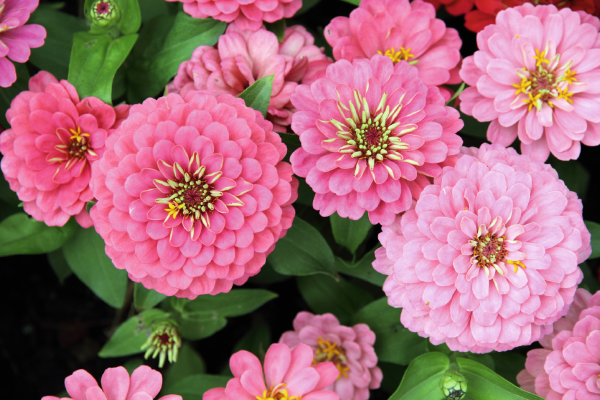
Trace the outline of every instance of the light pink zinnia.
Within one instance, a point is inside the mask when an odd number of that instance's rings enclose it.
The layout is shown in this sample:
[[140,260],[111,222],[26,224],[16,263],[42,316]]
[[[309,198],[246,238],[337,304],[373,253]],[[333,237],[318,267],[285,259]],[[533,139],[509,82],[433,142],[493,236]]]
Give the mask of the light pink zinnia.
[[522,6],[507,9],[498,13],[495,24],[489,25],[477,35],[479,51],[464,60],[460,75],[470,87],[460,95],[462,111],[480,121],[491,121],[487,133],[488,141],[508,146],[519,136],[522,153],[537,161],[545,161],[551,153],[560,160],[578,159],[580,152],[580,142],[592,147],[600,144],[600,75],[600,35],[596,26],[582,22],[578,13],[566,8],[559,11],[555,6],[536,6],[528,3]]
[[255,31],[260,29],[264,21],[265,22],[273,23],[284,18],[291,18],[302,6],[302,0],[166,0],[171,2],[180,1],[183,3],[183,10],[192,17],[205,19],[211,17],[217,20],[229,23],[235,21],[242,29]]
[[285,344],[277,343],[271,345],[266,353],[264,361],[264,371],[260,361],[255,355],[243,350],[233,354],[230,360],[230,369],[234,376],[228,383],[225,388],[217,388],[211,389],[204,393],[203,400],[266,400],[270,399],[297,400],[339,400],[339,395],[325,388],[337,379],[339,373],[332,362],[321,363],[313,366],[313,351],[308,345],[300,344],[292,350]]
[[293,177],[290,164],[281,161],[286,153],[286,147],[272,130],[272,124],[264,120],[260,112],[245,106],[244,101],[229,95],[213,96],[205,92],[189,91],[184,98],[177,94],[170,94],[157,100],[148,99],[142,104],[132,106],[129,116],[106,142],[107,151],[93,171],[93,190],[98,202],[90,211],[95,227],[106,243],[106,252],[117,268],[127,270],[131,279],[164,294],[192,299],[201,294],[228,292],[234,283],[240,285],[259,272],[278,239],[285,235],[296,213],[291,204],[296,199],[298,181]]
[[50,226],[63,226],[72,215],[82,227],[89,227],[93,224],[86,210],[86,203],[94,198],[89,185],[91,174],[91,165],[103,155],[105,140],[118,124],[117,117],[128,113],[129,105],[124,105],[113,108],[94,96],[80,100],[75,88],[65,80],[59,81],[48,72],[41,71],[29,80],[29,91],[21,92],[13,101],[6,115],[11,127],[0,135],[0,151],[3,155],[1,167],[5,177],[23,204],[26,213]]
[[294,331],[284,332],[280,339],[280,343],[284,343],[293,349],[301,343],[308,345],[312,348],[315,364],[326,362],[333,362],[340,374],[337,380],[325,389],[334,391],[340,396],[340,400],[367,400],[370,396],[369,389],[379,389],[382,377],[381,369],[376,365],[378,360],[373,347],[376,337],[367,324],[357,324],[352,327],[340,325],[339,320],[332,314],[315,315],[308,312],[300,312],[293,321]]
[[402,307],[401,322],[409,329],[437,344],[444,342],[453,350],[475,352],[504,351],[534,342],[552,331],[552,324],[566,313],[583,275],[578,265],[591,254],[590,235],[582,221],[582,205],[575,193],[570,192],[551,167],[498,145],[483,144],[480,149],[466,148],[454,167],[447,167],[431,186],[424,189],[414,208],[397,218],[393,225],[384,228],[379,237],[383,247],[376,251],[375,269],[389,276],[384,285],[389,304],[395,307]]
[[44,27],[40,25],[34,24],[24,25],[29,19],[30,15],[38,6],[40,0],[0,0],[0,87],[9,87],[17,80],[15,67],[9,59],[15,62],[22,63],[27,62],[30,56],[30,49],[41,47],[44,43],[46,36],[46,31]]
[[[436,19],[435,6],[420,0],[363,0],[358,8],[352,11],[349,17],[335,17],[324,31],[325,38],[333,48],[333,55],[336,60],[344,59],[350,61],[359,58],[371,58],[377,54],[385,54],[395,62],[406,61],[418,69],[420,78],[428,85],[456,84],[461,82],[459,71],[461,40],[456,29],[447,28],[442,20]],[[439,88],[446,101],[451,97],[451,92],[445,88]]]
[[462,141],[456,133],[464,126],[456,110],[446,106],[438,88],[434,86],[429,87],[419,78],[417,69],[404,62],[394,64],[388,57],[377,55],[370,59],[357,59],[352,64],[346,60],[338,61],[327,68],[326,77],[318,80],[310,86],[301,84],[292,97],[292,103],[299,111],[293,115],[292,127],[303,145],[292,154],[291,161],[296,174],[304,178],[316,193],[313,205],[325,217],[337,212],[340,216],[358,220],[366,210],[372,223],[387,225],[393,222],[396,214],[409,209],[413,198],[418,198],[422,188],[430,184],[428,177],[438,176],[442,170],[439,164],[459,152]]
[[284,132],[291,123],[292,114],[295,110],[290,102],[290,97],[299,83],[310,84],[325,74],[325,68],[333,62],[323,53],[323,49],[314,45],[314,37],[303,27],[298,25],[287,28],[283,40],[280,44],[275,34],[263,28],[255,32],[240,30],[235,23],[228,27],[227,33],[221,36],[216,47],[208,46],[200,46],[193,52],[191,60],[182,63],[174,80],[168,87],[169,93],[180,93],[183,97],[190,89],[207,90],[214,95],[227,93],[237,96],[258,79],[274,74],[274,78],[270,104],[268,110],[268,119],[275,124],[274,130]]
[[600,291],[593,295],[583,289],[578,289],[576,296],[577,305],[573,305],[566,318],[560,320],[556,323],[563,322],[561,329],[555,330],[551,341],[541,342],[545,348],[532,350],[528,352],[525,369],[518,374],[517,379],[522,388],[550,400],[597,400],[600,396]]
[[[45,396],[40,400],[151,400],[155,398],[160,391],[162,384],[162,375],[148,366],[142,365],[133,371],[130,377],[125,367],[108,368],[102,376],[101,383],[102,387],[98,386],[97,381],[86,371],[81,369],[76,371],[65,379],[65,385],[67,391],[71,397],[60,398],[53,396]],[[167,395],[162,397],[158,400],[182,400],[182,397],[178,395]]]

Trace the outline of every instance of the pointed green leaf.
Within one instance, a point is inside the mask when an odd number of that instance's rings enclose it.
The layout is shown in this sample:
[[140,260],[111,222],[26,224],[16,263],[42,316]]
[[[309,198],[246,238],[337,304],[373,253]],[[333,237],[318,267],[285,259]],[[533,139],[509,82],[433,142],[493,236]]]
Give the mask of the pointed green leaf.
[[359,246],[365,239],[373,226],[368,217],[366,211],[359,220],[352,220],[348,218],[342,218],[336,212],[330,216],[330,221],[335,241],[340,245],[348,249],[353,255]]
[[63,250],[59,249],[53,252],[52,252],[47,255],[49,263],[51,267],[55,273],[60,283],[62,284],[66,278],[73,274],[73,273],[65,259],[62,251]]
[[355,263],[347,262],[336,256],[336,262],[335,266],[337,271],[340,273],[364,280],[378,286],[382,287],[387,277],[387,276],[378,272],[373,268],[372,264],[375,259],[374,249],[365,254],[362,259]]
[[274,77],[274,75],[269,75],[258,80],[253,84],[242,92],[238,97],[243,99],[248,107],[250,107],[262,113],[263,117],[266,117],[271,96]]
[[[400,385],[394,394],[388,400],[419,400],[423,399],[432,400],[442,400],[444,396],[439,385],[441,378],[450,365],[450,359],[445,354],[434,352],[421,355],[413,360],[410,364],[404,375]],[[499,397],[495,400],[503,399],[505,398]],[[470,390],[470,381],[468,383]],[[382,354],[377,352],[378,355]]]
[[159,293],[152,289],[147,289],[140,283],[136,283],[134,289],[134,305],[136,309],[141,310],[146,309],[150,309],[154,307],[167,297],[163,294]]

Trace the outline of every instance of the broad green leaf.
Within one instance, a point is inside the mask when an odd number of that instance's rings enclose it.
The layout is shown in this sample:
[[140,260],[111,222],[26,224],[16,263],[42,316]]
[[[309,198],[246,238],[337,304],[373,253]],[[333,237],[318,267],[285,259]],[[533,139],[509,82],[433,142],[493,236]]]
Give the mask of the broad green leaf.
[[512,384],[485,366],[472,360],[464,358],[457,358],[456,361],[461,372],[467,380],[468,387],[467,392],[473,398],[479,400],[518,400],[522,399],[531,400],[541,400],[541,397],[525,391]]
[[526,357],[521,354],[513,352],[494,352],[490,354],[494,361],[495,367],[495,372],[513,384],[517,386],[516,375],[525,368],[525,363]]
[[163,294],[159,293],[152,289],[147,289],[140,283],[135,283],[134,292],[134,304],[136,309],[141,310],[146,309],[150,309],[154,307],[167,297]]
[[25,64],[13,63],[15,67],[17,76],[17,81],[7,88],[0,87],[0,124],[4,129],[9,129],[10,125],[6,119],[6,112],[10,107],[12,101],[19,93],[28,89],[29,73]]
[[[450,365],[450,359],[445,354],[434,352],[421,355],[413,360],[410,364],[404,375],[400,385],[396,391],[388,400],[419,400],[423,399],[432,400],[442,400],[444,396],[440,388],[439,383],[444,373]],[[470,380],[468,383],[468,391],[470,395]],[[496,400],[505,399],[499,396]],[[381,354],[376,350],[378,356]]]
[[365,212],[359,220],[352,220],[348,218],[342,218],[336,212],[330,216],[330,221],[334,238],[336,243],[348,249],[353,255],[357,249],[367,236],[373,225],[370,221],[366,212]]
[[21,254],[40,254],[52,252],[60,248],[75,232],[77,225],[75,221],[71,219],[64,227],[50,227],[43,223],[35,220],[24,213],[18,213],[9,216],[0,223],[0,257]]
[[600,224],[590,221],[584,221],[587,228],[591,235],[591,242],[592,252],[589,259],[592,259],[600,257]]
[[593,274],[587,262],[583,262],[579,266],[582,271],[584,276],[583,280],[579,286],[585,288],[592,293],[594,293],[600,289],[600,284],[596,278]]
[[139,5],[140,7],[142,22],[146,22],[158,16],[171,14],[175,15],[177,12],[177,3],[166,2],[165,0],[142,0]]
[[235,353],[241,350],[249,351],[261,359],[264,359],[265,354],[271,343],[271,336],[269,326],[261,319],[257,319],[252,328],[238,341],[231,353]]
[[184,342],[182,346],[179,350],[177,361],[169,366],[164,376],[164,381],[163,386],[171,386],[176,383],[189,376],[204,373],[206,369],[204,362],[200,356],[189,342]]
[[274,75],[269,75],[258,80],[253,84],[242,92],[238,97],[244,99],[246,106],[250,107],[262,113],[263,117],[266,117],[271,96],[273,83]]
[[383,297],[369,304],[357,312],[352,319],[352,324],[361,323],[366,323],[376,333],[375,351],[380,361],[390,362],[402,365],[408,365],[415,357],[419,356],[427,351],[427,339],[421,337],[405,328],[400,322],[400,317],[401,309],[397,309],[392,307],[387,304],[387,298]]
[[77,277],[99,297],[108,304],[114,308],[118,308],[122,307],[124,302],[128,280],[127,271],[117,269],[105,253],[105,242],[96,232],[93,227],[86,229],[80,228],[74,236],[64,245],[63,250],[67,262]]
[[331,275],[335,274],[334,268],[335,260],[332,250],[318,230],[300,218],[296,217],[286,235],[278,241],[273,252],[268,257],[268,261],[273,267],[278,272],[285,275],[293,275],[302,276],[322,273]]
[[464,123],[464,126],[460,133],[479,138],[485,140],[487,136],[487,130],[490,122],[479,122],[474,118],[465,114],[461,113],[460,116]]
[[185,339],[195,341],[211,336],[225,327],[227,323],[227,319],[218,315],[205,312],[198,312],[183,315],[179,315],[175,318],[181,327],[181,336]]
[[585,199],[590,178],[589,172],[576,160],[571,160],[567,162],[559,160],[552,156],[549,161],[549,162],[553,168],[557,171],[560,179],[564,181],[565,185],[572,191],[576,193],[580,199]]
[[156,398],[160,398],[162,395],[173,394],[182,396],[184,400],[202,400],[205,392],[213,388],[220,387],[225,387],[230,379],[229,377],[225,376],[213,375],[199,374],[195,375],[189,376],[179,381],[171,386],[163,386],[162,393]]
[[299,16],[305,13],[311,9],[313,7],[321,1],[319,0],[303,0],[302,8],[295,14],[295,16]]
[[145,343],[151,332],[150,328],[153,322],[167,318],[168,314],[161,310],[155,309],[150,309],[130,318],[119,326],[99,352],[98,356],[102,358],[108,358],[125,356],[135,354],[142,353],[141,346]]
[[284,40],[286,26],[285,19],[281,19],[272,23],[265,22],[265,26],[268,31],[272,32],[276,35],[279,42],[283,42],[283,38]]
[[129,54],[138,38],[137,34],[125,35],[113,40],[108,34],[96,35],[85,32],[79,32],[74,35],[73,45],[69,67],[69,82],[73,84],[77,90],[80,98],[92,96],[97,97],[108,104],[112,104],[112,92],[113,80],[117,71]]
[[123,364],[123,366],[131,376],[134,370],[138,368],[139,366],[144,365],[144,360],[141,358],[137,357],[130,360]]
[[[141,21],[141,17],[140,6],[137,0],[119,0],[119,4],[121,12],[121,19],[117,25],[119,31],[125,35],[136,33],[140,29]],[[144,2],[148,0],[140,0]]]
[[257,309],[269,301],[277,297],[277,294],[263,289],[237,289],[229,292],[215,295],[202,295],[193,300],[186,302],[183,308],[184,312],[190,313],[201,312],[207,312],[217,314],[223,317],[234,317],[247,314]]
[[375,259],[374,249],[364,255],[362,259],[353,264],[345,261],[338,257],[336,257],[336,262],[335,266],[337,271],[340,273],[364,280],[382,288],[387,276],[378,272],[373,268],[372,264]]
[[62,284],[66,278],[73,274],[73,273],[65,259],[62,251],[63,250],[59,249],[52,252],[47,255],[48,259],[50,265],[57,277],[60,283]]

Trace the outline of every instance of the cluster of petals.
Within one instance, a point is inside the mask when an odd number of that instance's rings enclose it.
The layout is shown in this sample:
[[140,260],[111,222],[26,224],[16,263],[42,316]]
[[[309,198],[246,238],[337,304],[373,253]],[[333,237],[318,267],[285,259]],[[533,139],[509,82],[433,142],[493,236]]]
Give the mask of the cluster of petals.
[[0,151],[3,155],[1,167],[7,181],[23,203],[24,210],[34,218],[51,226],[63,226],[72,215],[83,227],[90,227],[92,222],[86,209],[86,203],[94,198],[89,185],[91,177],[91,166],[103,155],[105,141],[128,113],[129,105],[123,105],[113,108],[94,96],[80,100],[75,88],[65,80],[59,81],[48,72],[41,71],[29,80],[29,91],[23,91],[14,98],[6,115],[11,127],[0,134]]
[[188,14],[195,18],[199,18],[203,19],[211,17],[217,20],[229,23],[234,22],[239,25],[242,29],[255,31],[260,29],[264,22],[272,23],[285,18],[291,18],[302,6],[302,0],[166,0],[171,2],[178,1],[183,2],[183,10]]
[[554,333],[540,341],[543,348],[529,351],[525,365],[526,369],[518,373],[517,380],[523,389],[529,391],[549,400],[594,400],[600,398],[600,291],[593,295],[584,289],[578,289],[574,302],[565,318],[560,319],[555,325]]
[[394,221],[396,214],[408,209],[424,187],[430,184],[429,178],[437,176],[443,171],[440,163],[459,153],[462,141],[456,133],[464,126],[456,110],[446,106],[438,88],[434,86],[428,86],[419,78],[417,69],[404,62],[395,64],[386,56],[376,55],[370,59],[341,60],[329,66],[324,77],[309,85],[300,85],[291,97],[292,103],[298,110],[292,117],[292,129],[300,138],[302,147],[292,153],[291,160],[295,174],[303,177],[316,193],[313,205],[325,217],[337,212],[340,216],[358,220],[366,210],[372,223],[387,225]]
[[435,179],[434,184],[424,189],[414,208],[397,218],[392,226],[384,227],[379,237],[383,247],[377,250],[374,269],[388,276],[383,287],[390,305],[402,308],[401,321],[408,329],[430,339],[433,344],[446,343],[451,350],[477,352],[504,351],[534,342],[552,331],[552,324],[566,313],[583,275],[578,265],[591,254],[590,236],[582,219],[582,205],[575,193],[570,192],[551,167],[498,145],[483,144],[480,149],[466,147],[454,167],[445,167],[443,174]]
[[[420,78],[428,85],[438,86],[446,84],[457,84],[461,82],[459,71],[461,40],[456,29],[448,28],[442,20],[435,18],[435,9],[432,5],[421,0],[363,0],[358,8],[352,11],[349,17],[336,17],[325,28],[324,33],[326,39],[333,48],[334,59],[352,61],[358,58],[371,58],[377,54],[385,54],[395,62],[406,61],[418,69]],[[451,96],[451,92],[446,88],[441,87],[442,94],[447,101]]]
[[31,14],[38,6],[40,0],[0,0],[0,87],[10,87],[16,80],[16,71],[14,65],[10,60],[20,63],[26,63],[30,56],[30,49],[41,47],[44,43],[46,36],[46,31],[44,27],[40,25],[34,24],[24,25],[29,19]]
[[[154,370],[147,366],[143,365],[133,371],[130,377],[125,367],[108,368],[102,375],[100,387],[95,379],[86,371],[81,369],[76,371],[65,379],[65,383],[66,389],[70,397],[59,398],[54,396],[45,396],[40,400],[153,400],[158,394],[162,386],[162,376],[159,371]],[[157,400],[182,400],[182,397],[178,395],[166,395]]]
[[382,378],[382,371],[377,365],[378,360],[374,350],[375,334],[366,324],[357,324],[352,327],[340,325],[339,320],[332,314],[315,315],[308,312],[300,312],[293,321],[294,330],[283,333],[280,339],[280,343],[284,343],[293,349],[300,344],[306,344],[313,349],[314,363],[333,362],[340,373],[339,378],[325,389],[337,392],[341,400],[367,400],[370,396],[369,389],[379,389]]
[[313,351],[308,345],[300,344],[292,350],[285,344],[277,343],[271,345],[267,351],[264,360],[264,370],[259,359],[251,353],[243,350],[233,354],[230,360],[230,369],[234,376],[227,384],[226,388],[217,388],[211,389],[204,393],[203,400],[267,400],[271,399],[288,400],[339,400],[339,396],[335,392],[325,389],[337,379],[339,373],[333,363],[327,362],[313,365]]
[[97,202],[90,212],[96,229],[106,242],[106,252],[117,268],[127,270],[131,279],[164,294],[192,299],[201,294],[228,292],[234,283],[240,285],[259,272],[278,239],[285,235],[296,213],[290,204],[296,199],[298,181],[293,177],[290,164],[281,161],[286,153],[286,147],[260,112],[247,107],[243,100],[229,95],[214,96],[205,92],[189,91],[185,97],[173,93],[158,99],[147,99],[141,104],[132,106],[128,117],[106,142],[106,151],[100,162],[94,165],[93,188]]
[[173,82],[168,85],[167,91],[171,93],[179,93],[183,96],[190,90],[206,90],[215,95],[228,93],[237,96],[257,80],[270,75],[274,75],[272,92],[267,117],[275,126],[274,130],[284,132],[290,124],[294,109],[290,102],[290,97],[299,83],[310,84],[324,75],[325,69],[332,61],[323,53],[323,49],[314,45],[314,37],[303,27],[299,25],[286,28],[284,37],[281,44],[275,34],[263,28],[257,31],[242,30],[235,24],[231,24],[224,35],[220,37],[217,46],[200,46],[194,51],[190,60],[182,63]]
[[554,6],[534,6],[528,3],[524,5],[502,11],[497,15],[495,24],[489,25],[477,35],[478,51],[464,60],[460,75],[469,86],[460,96],[462,111],[480,121],[491,121],[487,133],[488,141],[508,146],[519,136],[522,153],[537,161],[545,161],[551,153],[560,160],[578,159],[581,143],[592,147],[600,144],[600,113],[596,112],[600,104],[600,20],[590,16],[585,23],[579,14],[567,8],[559,10]]

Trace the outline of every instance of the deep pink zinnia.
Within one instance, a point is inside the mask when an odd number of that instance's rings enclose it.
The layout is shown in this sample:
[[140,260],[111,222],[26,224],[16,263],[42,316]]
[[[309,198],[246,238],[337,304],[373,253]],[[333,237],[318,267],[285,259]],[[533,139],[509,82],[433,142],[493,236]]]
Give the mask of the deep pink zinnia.
[[600,114],[596,111],[600,105],[600,37],[597,27],[589,23],[583,23],[578,13],[566,8],[559,11],[555,6],[534,6],[528,3],[522,6],[507,9],[498,13],[495,24],[489,25],[477,35],[479,51],[464,60],[460,75],[470,87],[460,95],[462,112],[482,121],[491,121],[487,134],[489,141],[508,146],[519,136],[522,153],[537,161],[546,161],[550,152],[560,160],[578,159],[580,152],[580,143],[590,146],[600,145]]
[[444,106],[444,100],[436,86],[428,86],[419,78],[417,69],[404,62],[394,64],[388,57],[377,55],[370,59],[357,59],[352,64],[346,60],[338,61],[327,68],[326,77],[318,80],[310,86],[300,84],[292,98],[292,103],[299,111],[293,115],[292,128],[300,137],[302,146],[291,155],[291,162],[296,174],[304,178],[316,193],[313,206],[325,217],[337,212],[340,216],[358,220],[366,210],[372,223],[391,224],[397,214],[409,208],[413,198],[417,198],[422,189],[430,183],[428,177],[438,176],[442,170],[439,164],[459,152],[462,141],[456,133],[464,126],[456,109]]
[[235,21],[242,29],[255,31],[260,29],[264,21],[265,22],[273,23],[284,18],[291,18],[302,6],[302,0],[166,0],[172,2],[177,1],[181,1],[185,12],[195,18],[212,18],[229,23]]
[[190,90],[207,90],[214,95],[227,93],[237,96],[258,79],[274,74],[274,78],[270,104],[268,110],[268,119],[275,124],[274,130],[284,132],[291,123],[292,115],[295,110],[290,102],[290,97],[299,83],[310,84],[325,74],[325,68],[333,62],[323,53],[323,49],[314,45],[314,37],[303,27],[298,25],[287,28],[283,40],[280,44],[275,34],[263,28],[255,32],[242,30],[232,23],[228,28],[227,33],[221,36],[216,47],[208,46],[200,46],[193,52],[191,60],[182,63],[174,80],[168,87],[170,93],[179,93],[183,96]]
[[[336,60],[344,59],[350,61],[359,58],[370,58],[377,54],[388,55],[394,62],[407,61],[418,69],[420,78],[428,85],[456,84],[462,82],[459,75],[460,49],[462,42],[456,29],[447,28],[442,20],[436,18],[434,6],[421,0],[363,0],[358,8],[352,11],[349,17],[335,17],[324,31],[325,38],[333,48],[333,55]],[[439,88],[447,101],[451,96],[451,92],[445,88]]]
[[376,338],[374,332],[365,324],[357,324],[352,327],[340,325],[339,320],[332,314],[315,315],[308,312],[299,312],[293,322],[294,330],[283,333],[280,339],[280,343],[284,343],[293,349],[302,343],[310,346],[313,350],[314,364],[333,361],[340,374],[337,380],[326,388],[337,393],[341,400],[367,400],[370,396],[369,389],[378,389],[383,376],[381,370],[377,365],[378,360],[373,347]]
[[244,101],[229,95],[213,96],[205,92],[189,91],[184,98],[177,94],[170,94],[157,100],[148,98],[143,104],[132,106],[129,116],[106,142],[107,151],[93,171],[93,190],[98,202],[90,211],[95,227],[106,243],[106,251],[116,267],[127,270],[131,279],[164,294],[193,299],[200,294],[228,292],[234,283],[240,285],[259,272],[276,241],[283,236],[291,225],[295,213],[291,204],[297,196],[297,180],[293,178],[291,165],[281,161],[286,153],[286,147],[272,130],[272,124],[264,120],[260,112],[245,106]]
[[453,350],[477,352],[504,351],[533,342],[552,331],[552,324],[566,313],[583,275],[578,265],[591,254],[590,235],[582,221],[582,205],[575,193],[569,191],[551,166],[530,159],[502,146],[483,144],[480,149],[466,148],[454,167],[447,167],[431,186],[425,188],[414,208],[397,218],[393,225],[384,228],[379,237],[383,247],[376,251],[375,269],[389,276],[383,286],[391,306],[402,307],[401,321],[408,329],[430,339],[435,345],[444,342]]
[[561,329],[555,330],[551,340],[540,341],[544,348],[528,351],[525,369],[518,374],[517,379],[522,388],[550,400],[597,400],[600,396],[600,291],[593,295],[583,289],[578,289],[576,296],[576,301],[566,318],[561,319],[556,323],[563,322]]
[[41,71],[29,80],[29,91],[23,91],[14,98],[6,115],[11,127],[0,135],[0,151],[3,155],[1,167],[5,177],[24,205],[24,210],[34,218],[51,226],[63,226],[72,215],[83,227],[90,227],[92,223],[85,206],[93,197],[89,184],[91,176],[91,165],[103,155],[106,137],[119,125],[117,118],[127,114],[130,106],[124,105],[113,108],[94,96],[80,100],[75,88],[65,80],[59,81],[48,72]]
[[[71,397],[60,398],[53,396],[45,396],[40,400],[151,400],[155,398],[160,391],[162,384],[162,375],[148,366],[142,365],[133,371],[130,377],[125,367],[108,368],[101,377],[101,388],[95,379],[86,371],[81,369],[76,371],[65,379],[66,390]],[[178,395],[167,395],[162,397],[158,400],[182,400],[182,397]]]
[[300,344],[292,350],[285,344],[277,343],[271,345],[266,353],[264,361],[264,371],[260,361],[255,355],[243,350],[233,354],[230,360],[230,369],[234,376],[228,383],[225,388],[217,388],[211,389],[204,393],[203,400],[256,400],[278,399],[283,400],[339,400],[339,395],[325,388],[337,379],[339,373],[332,362],[327,362],[313,365],[313,351],[308,345]]

